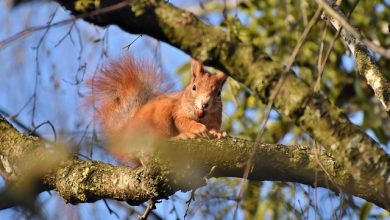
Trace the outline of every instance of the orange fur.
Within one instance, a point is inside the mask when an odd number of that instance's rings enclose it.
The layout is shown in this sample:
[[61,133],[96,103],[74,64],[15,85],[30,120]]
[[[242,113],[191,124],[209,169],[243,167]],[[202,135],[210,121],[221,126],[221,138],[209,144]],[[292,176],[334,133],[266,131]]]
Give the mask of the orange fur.
[[129,55],[120,60],[111,62],[98,76],[90,80],[89,86],[93,92],[88,102],[94,104],[96,116],[108,138],[110,142],[119,137],[144,132],[156,138],[164,138],[183,139],[199,137],[214,137],[218,138],[225,137],[226,133],[220,131],[222,119],[222,104],[220,93],[227,76],[221,72],[211,74],[204,70],[202,63],[194,60],[191,67],[192,79],[190,84],[181,92],[168,94],[168,85],[164,75],[159,72],[155,65],[144,61],[138,61]]

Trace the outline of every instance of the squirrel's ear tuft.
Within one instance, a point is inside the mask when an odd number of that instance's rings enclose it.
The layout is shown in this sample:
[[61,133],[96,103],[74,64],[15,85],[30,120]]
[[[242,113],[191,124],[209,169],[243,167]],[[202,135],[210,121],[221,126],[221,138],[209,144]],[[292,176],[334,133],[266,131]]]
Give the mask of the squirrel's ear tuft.
[[216,76],[219,82],[220,80],[221,84],[222,85],[226,82],[227,76],[227,75],[220,71],[217,71],[216,74]]
[[194,79],[198,76],[202,74],[204,72],[203,67],[203,66],[202,62],[201,62],[197,60],[193,59],[191,64],[191,68],[192,78]]

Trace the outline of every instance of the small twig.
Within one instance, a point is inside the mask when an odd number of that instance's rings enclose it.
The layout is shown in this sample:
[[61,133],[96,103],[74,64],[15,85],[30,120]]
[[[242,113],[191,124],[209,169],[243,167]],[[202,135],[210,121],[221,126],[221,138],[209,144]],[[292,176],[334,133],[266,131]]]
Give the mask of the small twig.
[[252,168],[252,163],[254,156],[256,153],[257,148],[256,146],[260,143],[266,127],[274,102],[280,91],[285,81],[287,74],[290,70],[298,53],[306,38],[316,23],[321,14],[322,8],[318,6],[318,8],[314,15],[309,22],[309,23],[305,28],[303,33],[294,49],[292,54],[289,58],[289,61],[277,83],[273,92],[272,93],[267,105],[264,119],[262,123],[262,126],[255,140],[253,150],[246,164],[239,192],[237,196],[237,201],[236,208],[234,212],[234,220],[237,214],[239,203],[242,197],[245,180],[247,179]]
[[92,123],[92,121],[90,121],[87,125],[78,143],[76,146],[78,149],[81,145],[83,140],[87,135],[89,127]]
[[89,157],[80,153],[75,153],[75,155],[76,155],[90,161],[93,159]]
[[75,24],[76,21],[74,20],[70,26],[70,27],[67,32],[54,46],[54,48],[56,48],[65,40],[67,36],[70,36],[70,38],[73,44],[74,44],[73,40],[71,36],[71,33]]
[[[323,33],[321,39],[319,55],[317,64],[318,74],[316,82],[314,88],[314,92],[316,92],[316,93],[320,91],[321,86],[322,72],[324,71],[320,71],[321,69],[324,70],[321,68],[323,57],[322,59],[324,47],[326,35],[327,33],[329,23],[330,22],[326,21],[324,27]],[[327,60],[327,57],[326,58]]]
[[[87,63],[82,61],[82,55],[84,48],[83,41],[81,35],[80,30],[75,22],[74,21],[73,25],[76,32],[79,44],[80,49],[79,50],[79,54],[77,59],[78,61],[78,66],[76,75],[74,77],[74,82],[69,81],[65,79],[63,79],[64,82],[74,86],[77,86],[78,94],[80,96],[82,96],[79,90],[79,87],[78,87],[84,80],[84,79],[86,72]],[[74,41],[72,37],[71,33],[68,34],[73,44],[75,45]]]
[[340,203],[339,208],[340,210],[339,215],[339,219],[343,219],[342,218],[344,214],[345,209],[344,200],[344,194],[342,193],[338,196],[340,196]]
[[12,115],[12,117],[10,114],[9,118],[11,118],[13,120],[17,118],[21,113],[29,104],[33,99],[33,95],[32,94],[29,98],[19,111],[17,111],[17,113]]
[[[318,70],[318,76],[315,87],[314,87],[317,92],[320,90],[321,84],[321,80],[323,75],[324,69],[330,54],[332,52],[334,44],[340,35],[341,32],[343,28],[341,27],[336,33],[333,38],[323,59],[321,58],[319,59]],[[356,0],[354,4],[350,10],[347,15],[347,18],[349,18],[359,2],[359,0]],[[328,26],[328,21],[326,21],[326,26]],[[320,55],[322,54],[321,52]]]
[[300,9],[302,14],[302,18],[304,26],[306,26],[308,23],[308,18],[305,7],[305,4],[307,4],[306,0],[301,0],[300,3]]
[[180,219],[179,216],[178,212],[175,206],[175,194],[171,199],[172,209],[170,209],[169,214],[170,214],[174,213],[176,217],[176,219]]
[[148,216],[152,211],[152,210],[156,208],[155,205],[155,201],[152,199],[151,198],[148,202],[148,205],[145,211],[142,216],[138,216],[139,220],[146,220]]
[[322,163],[319,158],[320,152],[320,146],[314,139],[315,151],[315,159],[317,163],[333,185],[334,186],[338,189],[339,193],[340,201],[340,211],[339,216],[341,220],[343,213],[343,202],[344,198],[342,189],[336,184],[331,176]]
[[[31,133],[31,128],[24,124],[19,120],[17,119],[18,115],[19,114],[16,114],[12,115],[7,112],[4,110],[0,109],[0,117],[1,115],[3,116],[9,120],[13,122],[12,123],[17,125],[19,127],[23,129],[25,133]],[[36,136],[36,134],[33,135]]]
[[308,219],[304,217],[304,212],[300,201],[298,198],[298,203],[301,213],[302,216],[306,219]]
[[36,130],[40,128],[42,126],[46,124],[48,124],[52,130],[53,132],[54,138],[54,142],[57,142],[57,136],[55,128],[53,124],[48,120],[49,121],[46,121],[34,127],[35,128],[31,131],[29,135],[38,136],[38,133],[37,135]]
[[132,42],[129,42],[131,43],[126,46],[121,49],[124,49],[129,50],[129,49],[132,45],[133,44],[141,37],[144,35],[142,34],[138,35]]
[[[18,126],[22,128],[25,132],[26,133],[32,136],[38,137],[44,141],[48,143],[50,143],[54,144],[57,138],[56,132],[54,127],[52,123],[48,121],[41,124],[32,129],[26,125],[25,125],[20,121],[16,119],[17,117],[17,115],[11,115],[6,112],[5,111],[0,109],[0,116],[4,116],[9,120],[16,124]],[[42,137],[42,135],[35,131],[40,127],[47,123],[49,125],[53,131],[54,136],[55,140],[54,142],[44,137]]]
[[107,202],[106,199],[103,199],[103,201],[106,207],[109,212],[110,215],[113,214],[119,219],[120,218],[118,214],[119,213],[117,213],[113,210],[111,208]]
[[371,41],[365,38],[346,20],[345,16],[341,15],[333,6],[334,1],[324,0],[317,0],[318,4],[323,7],[326,12],[333,18],[338,21],[343,28],[357,40],[361,42],[366,45],[369,49],[380,55],[389,59],[390,57],[390,50],[377,45]]
[[[83,81],[86,70],[86,62],[82,62],[82,54],[84,50],[84,46],[82,36],[81,38],[81,33],[79,28],[76,23],[75,26],[75,28],[79,43],[79,47],[80,47],[79,51],[79,55],[77,59],[78,59],[79,63],[78,67],[78,71],[76,77],[75,77],[77,81],[80,78],[82,79]],[[81,77],[78,77],[77,76],[78,76],[81,71],[82,73]]]
[[[47,35],[50,29],[50,27],[48,27],[45,31],[41,38],[40,38],[36,47],[34,48],[36,51],[35,55],[36,69],[35,77],[34,90],[32,97],[33,102],[32,113],[31,123],[33,127],[35,127],[34,120],[36,112],[38,95],[38,87],[39,77],[41,73],[40,71],[39,54],[40,48],[42,44],[44,39]],[[51,25],[57,12],[59,8],[59,6],[57,6],[51,15],[47,24],[50,25]]]
[[318,198],[317,192],[318,182],[318,171],[319,170],[315,169],[315,174],[314,189],[314,207],[315,213],[314,211],[315,217],[316,220],[317,220],[318,206],[318,200],[317,202]]
[[342,189],[338,187],[336,183],[334,181],[331,176],[322,163],[319,158],[320,152],[320,147],[318,143],[314,140],[314,144],[316,148],[315,153],[315,157],[316,161],[320,167],[323,171],[334,186],[338,189],[340,193],[342,193]]
[[315,13],[309,22],[308,26],[306,26],[306,27],[293,51],[292,55],[290,56],[289,61],[286,67],[284,72],[288,72],[291,68],[299,51],[307,36],[311,30],[318,20],[319,16],[320,17],[322,9],[322,7],[318,7]]
[[208,174],[203,177],[206,182],[209,178],[210,178],[212,174],[215,170],[217,167],[215,164],[214,166],[212,166]]
[[74,22],[75,19],[82,19],[99,15],[115,11],[127,6],[133,0],[125,0],[127,1],[120,2],[116,4],[108,6],[103,8],[99,8],[93,11],[75,16],[69,19],[67,19],[57,22],[49,24],[31,27],[27,28],[24,30],[4,40],[0,41],[0,49],[4,48],[7,45],[17,40],[25,37],[29,34],[38,31],[44,30],[51,27],[60,26],[67,24],[71,22]]
[[195,193],[196,189],[193,189],[191,192],[190,197],[186,202],[186,207],[185,212],[184,219],[187,217],[190,205],[192,201],[195,201]]

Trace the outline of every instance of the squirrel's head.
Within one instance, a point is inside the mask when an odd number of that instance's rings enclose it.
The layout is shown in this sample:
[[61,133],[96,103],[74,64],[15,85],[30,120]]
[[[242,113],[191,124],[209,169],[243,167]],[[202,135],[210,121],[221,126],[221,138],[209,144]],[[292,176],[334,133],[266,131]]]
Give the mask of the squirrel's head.
[[227,76],[222,72],[218,70],[215,74],[211,74],[203,69],[203,64],[199,61],[193,59],[191,67],[191,72],[192,76],[191,83],[186,89],[191,91],[189,92],[194,101],[194,115],[199,119],[203,118],[209,111],[213,111],[218,108],[222,108],[221,98],[220,97],[222,88],[227,78]]

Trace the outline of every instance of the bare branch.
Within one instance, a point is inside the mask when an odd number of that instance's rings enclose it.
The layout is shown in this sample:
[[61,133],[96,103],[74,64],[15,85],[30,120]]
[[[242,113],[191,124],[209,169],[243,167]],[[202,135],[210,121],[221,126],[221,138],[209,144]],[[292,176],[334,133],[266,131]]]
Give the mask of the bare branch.
[[344,39],[348,44],[350,50],[353,54],[355,49],[354,46],[357,44],[362,43],[368,47],[371,50],[388,59],[390,59],[390,50],[377,45],[362,36],[357,29],[350,24],[343,13],[339,8],[334,0],[317,0],[317,1],[331,17],[331,22],[333,26],[338,30],[341,26],[346,30],[341,34]]
[[[16,182],[29,184],[18,184],[13,187],[24,191],[21,195],[30,195],[26,192],[39,192],[45,190],[56,190],[68,202],[74,204],[78,203],[93,202],[105,198],[109,198],[127,202],[132,205],[138,205],[150,200],[164,199],[180,190],[185,191],[197,188],[205,184],[204,176],[208,174],[214,177],[241,177],[244,165],[253,151],[253,142],[238,139],[208,140],[203,139],[169,142],[159,144],[149,156],[148,163],[141,167],[134,169],[122,166],[116,166],[96,161],[85,161],[75,158],[70,158],[63,152],[54,149],[47,149],[40,139],[22,135],[5,120],[0,117],[0,155],[10,163],[12,167],[19,167],[17,175],[20,180]],[[248,180],[257,181],[270,180],[303,183],[311,186],[316,182],[319,187],[325,187],[337,192],[341,189],[345,192],[364,198],[388,210],[390,209],[386,204],[386,199],[390,191],[390,185],[379,185],[372,187],[367,187],[367,177],[360,177],[335,161],[335,159],[324,153],[318,154],[309,148],[295,145],[287,146],[276,144],[258,144],[253,162],[253,169],[248,176]],[[38,177],[41,181],[41,188],[18,188],[18,186],[30,186],[32,181]],[[328,185],[328,178],[332,178],[332,183]],[[320,161],[322,170],[317,166]],[[314,172],[318,172],[315,180]]]
[[[6,46],[11,43],[23,38],[32,33],[35,32],[43,30],[47,30],[52,27],[57,27],[71,23],[74,23],[76,19],[80,18],[81,19],[86,19],[89,17],[97,16],[101,14],[110,13],[110,12],[118,10],[128,5],[131,1],[132,0],[126,0],[110,6],[97,9],[93,11],[85,13],[82,13],[77,16],[57,22],[51,23],[44,25],[36,26],[27,28],[24,30],[8,38],[1,41],[0,42],[0,49],[4,48]],[[28,1],[32,1],[30,0],[25,0]]]

